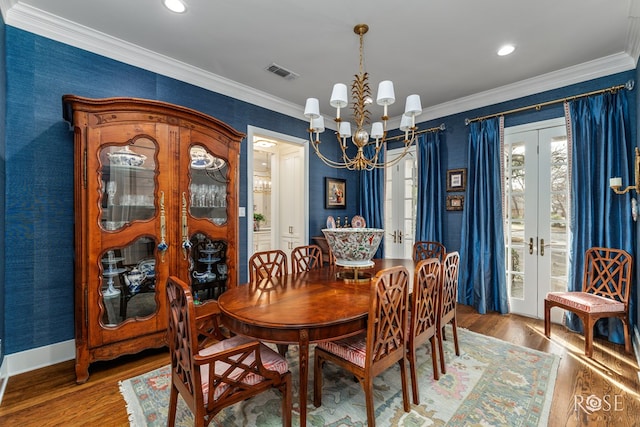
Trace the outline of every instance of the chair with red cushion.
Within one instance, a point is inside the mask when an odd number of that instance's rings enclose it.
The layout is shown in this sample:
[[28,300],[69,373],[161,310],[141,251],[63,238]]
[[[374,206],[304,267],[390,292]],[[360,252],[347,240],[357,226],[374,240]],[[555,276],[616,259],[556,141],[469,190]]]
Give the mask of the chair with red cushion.
[[410,327],[408,339],[408,356],[412,385],[413,400],[415,405],[419,405],[419,391],[417,381],[416,356],[416,349],[429,340],[431,345],[431,354],[434,380],[439,380],[439,374],[437,358],[437,348],[441,350],[442,344],[438,337],[437,329],[440,312],[439,308],[441,284],[441,268],[440,261],[436,258],[426,259],[418,262],[415,269],[413,285],[413,291],[411,296]]
[[169,319],[167,333],[171,362],[171,387],[168,417],[168,426],[174,426],[175,422],[178,394],[180,394],[193,414],[195,426],[207,426],[218,412],[226,407],[273,388],[279,389],[282,394],[282,417],[284,426],[291,426],[292,401],[291,396],[291,376],[286,359],[260,342],[240,335],[224,340],[203,349],[198,348],[195,310],[190,287],[177,277],[172,276],[167,281],[166,292],[168,304]]
[[364,388],[368,426],[375,427],[375,412],[373,402],[373,379],[396,363],[400,365],[404,412],[410,411],[406,373],[406,345],[407,337],[408,281],[409,273],[403,265],[380,270],[371,281],[370,290],[370,305],[366,332],[358,335],[333,341],[321,342],[316,346],[314,366],[314,405],[318,408],[321,404],[322,380],[322,367],[325,362],[331,362],[352,373]]
[[624,250],[598,247],[587,249],[585,259],[582,291],[556,292],[549,292],[545,299],[545,337],[550,338],[551,321],[550,314],[551,308],[556,307],[573,312],[582,320],[585,338],[585,356],[592,357],[593,352],[593,329],[596,322],[602,318],[618,318],[622,322],[624,330],[625,348],[626,353],[631,352],[629,309],[629,299],[632,276],[632,256]]

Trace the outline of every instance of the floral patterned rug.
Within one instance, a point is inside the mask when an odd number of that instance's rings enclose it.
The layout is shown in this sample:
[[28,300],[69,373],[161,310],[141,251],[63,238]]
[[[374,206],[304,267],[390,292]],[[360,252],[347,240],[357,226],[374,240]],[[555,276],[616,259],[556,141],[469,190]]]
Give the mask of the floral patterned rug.
[[[558,356],[530,349],[458,328],[461,356],[455,356],[450,328],[446,330],[450,340],[444,341],[447,375],[441,375],[439,381],[433,381],[429,342],[418,353],[420,395],[421,405],[412,404],[410,413],[403,412],[399,367],[395,365],[377,378],[374,385],[377,425],[386,426],[547,426],[559,360]],[[326,364],[323,371],[324,376],[322,406],[316,409],[312,404],[313,374],[310,368],[307,422],[313,426],[362,426],[366,424],[366,412],[363,390],[351,375],[330,364]],[[166,426],[170,384],[169,365],[121,382],[120,389],[125,399],[132,426]],[[210,426],[281,426],[281,395],[276,391],[269,391],[224,410],[215,417]],[[290,345],[288,355],[293,383],[294,425],[299,426],[298,393],[298,360],[297,347]],[[193,426],[192,414],[179,397],[176,426]]]

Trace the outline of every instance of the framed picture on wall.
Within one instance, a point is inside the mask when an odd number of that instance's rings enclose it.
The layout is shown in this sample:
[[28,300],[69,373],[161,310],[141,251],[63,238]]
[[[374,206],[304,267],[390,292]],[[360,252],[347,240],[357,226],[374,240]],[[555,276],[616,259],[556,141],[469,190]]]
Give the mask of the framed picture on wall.
[[459,169],[452,169],[447,171],[447,191],[449,192],[464,191],[466,187],[466,168]]
[[325,209],[346,209],[346,180],[342,179],[325,177]]
[[464,196],[462,195],[448,195],[446,199],[446,210],[451,211],[459,211],[463,210],[464,200]]

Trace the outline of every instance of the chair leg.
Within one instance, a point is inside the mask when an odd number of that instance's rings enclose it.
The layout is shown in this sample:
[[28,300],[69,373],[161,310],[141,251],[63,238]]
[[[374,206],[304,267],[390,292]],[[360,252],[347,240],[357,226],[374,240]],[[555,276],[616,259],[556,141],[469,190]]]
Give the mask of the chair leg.
[[276,344],[278,351],[281,356],[285,357],[288,350],[288,345],[286,344]]
[[177,388],[172,384],[171,386],[170,397],[169,408],[167,422],[167,427],[174,427],[175,425],[176,412],[177,408],[178,392]]
[[441,370],[442,374],[446,374],[445,358],[444,354],[443,345],[443,337],[441,333],[443,329],[439,328],[438,327],[437,337],[440,356],[440,360]]
[[[375,427],[375,413],[373,399],[373,378],[367,378],[361,383],[364,389],[367,415],[367,421],[369,427]],[[404,377],[406,382],[406,375],[405,377]]]
[[437,352],[436,348],[437,344],[439,341],[436,336],[431,336],[433,337],[430,337],[431,348],[431,352],[433,371],[434,380],[439,380],[439,373],[437,357]]
[[291,427],[292,423],[292,398],[291,375],[289,372],[285,377],[283,384],[279,387],[282,393],[282,403],[283,423],[283,427]]
[[545,313],[544,318],[544,332],[546,337],[550,339],[551,321],[550,313],[551,309],[551,305],[549,301],[545,299],[544,304],[544,309]]
[[[402,390],[403,400],[404,412],[410,412],[410,403],[408,391],[408,387],[406,369],[406,359],[404,356],[399,362],[401,373]],[[369,382],[373,383],[373,379]],[[373,402],[371,402],[371,403],[373,407]]]
[[631,339],[628,312],[626,316],[620,317],[620,319],[623,325],[624,334],[625,346],[625,351],[626,353],[630,353],[632,352],[631,345]]
[[412,395],[414,404],[419,405],[419,391],[417,382],[416,365],[416,352],[414,346],[410,345],[408,352],[408,357],[410,373],[412,388]]
[[316,352],[314,359],[314,392],[313,401],[315,407],[320,407],[322,398],[322,383],[323,379],[322,374],[322,366],[323,362],[322,358],[318,354],[318,349]]
[[460,356],[460,351],[459,347],[457,329],[457,318],[454,316],[451,323],[452,325],[453,337],[455,349],[455,352],[456,356]]
[[593,351],[593,332],[594,322],[590,316],[586,316],[581,320],[583,320],[583,324],[585,340],[585,353],[586,357],[591,358]]

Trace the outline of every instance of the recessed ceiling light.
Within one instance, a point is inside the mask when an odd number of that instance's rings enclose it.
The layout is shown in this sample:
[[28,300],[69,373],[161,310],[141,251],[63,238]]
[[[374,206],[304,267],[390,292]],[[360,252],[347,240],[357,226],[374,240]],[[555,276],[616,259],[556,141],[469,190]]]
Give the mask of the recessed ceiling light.
[[510,44],[509,44],[502,46],[497,52],[497,54],[500,56],[505,56],[510,54],[515,50],[515,46]]
[[183,13],[187,10],[186,5],[184,1],[180,0],[163,0],[163,2],[164,6],[168,8],[170,11],[177,13]]

